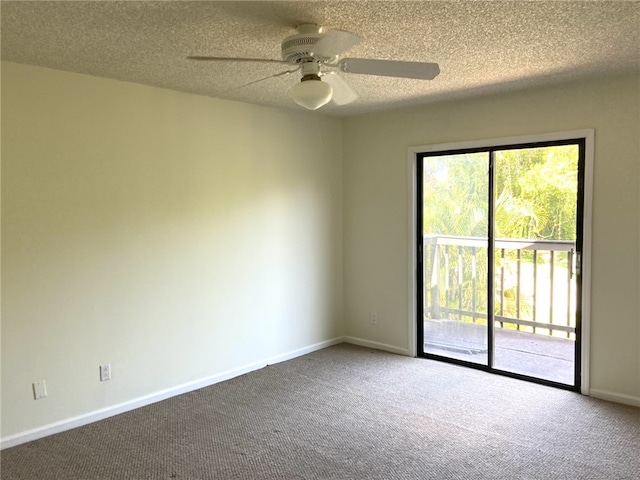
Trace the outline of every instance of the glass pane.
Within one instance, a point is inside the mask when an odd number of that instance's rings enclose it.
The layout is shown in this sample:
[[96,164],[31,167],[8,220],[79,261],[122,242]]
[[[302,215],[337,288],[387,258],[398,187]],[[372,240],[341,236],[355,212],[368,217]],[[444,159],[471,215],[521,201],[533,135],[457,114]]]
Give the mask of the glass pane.
[[424,347],[424,352],[486,365],[488,357],[487,346],[487,325],[488,177],[489,153],[483,152],[445,156],[425,157],[423,163],[423,223]]
[[576,320],[574,260],[576,224],[578,145],[569,145],[495,152],[495,276],[494,281],[495,345],[494,368],[574,386],[575,330]]

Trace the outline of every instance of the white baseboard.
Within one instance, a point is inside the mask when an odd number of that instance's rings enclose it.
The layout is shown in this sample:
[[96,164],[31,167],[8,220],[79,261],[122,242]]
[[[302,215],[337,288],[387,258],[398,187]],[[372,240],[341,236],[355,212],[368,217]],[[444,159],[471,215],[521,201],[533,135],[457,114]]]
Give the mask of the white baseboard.
[[633,406],[640,407],[640,397],[602,390],[594,389],[590,389],[589,396],[600,399]]
[[344,342],[352,344],[393,353],[406,356],[410,356],[409,349],[397,347],[392,345],[381,343],[359,338],[358,337],[344,336]]
[[201,379],[157,392],[149,395],[114,405],[84,414],[5,437],[0,439],[0,450],[18,445],[95,422],[179,395],[200,389],[265,367],[291,359],[344,342],[343,336],[311,345],[282,354],[271,357]]

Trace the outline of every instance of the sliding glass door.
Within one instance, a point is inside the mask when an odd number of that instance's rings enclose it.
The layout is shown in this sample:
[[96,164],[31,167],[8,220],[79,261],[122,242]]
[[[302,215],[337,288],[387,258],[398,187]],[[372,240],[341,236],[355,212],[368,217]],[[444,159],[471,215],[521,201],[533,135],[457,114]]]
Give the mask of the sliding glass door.
[[422,174],[423,188],[423,270],[424,286],[423,290],[424,334],[424,352],[486,365],[488,361],[487,308],[487,286],[489,203],[489,154],[484,152],[434,156],[423,162]]
[[578,139],[553,143],[517,145],[462,151],[431,152],[418,155],[418,268],[419,276],[418,309],[419,355],[451,361],[506,374],[572,388],[579,389],[580,270],[582,215],[582,168],[584,156],[584,141]]

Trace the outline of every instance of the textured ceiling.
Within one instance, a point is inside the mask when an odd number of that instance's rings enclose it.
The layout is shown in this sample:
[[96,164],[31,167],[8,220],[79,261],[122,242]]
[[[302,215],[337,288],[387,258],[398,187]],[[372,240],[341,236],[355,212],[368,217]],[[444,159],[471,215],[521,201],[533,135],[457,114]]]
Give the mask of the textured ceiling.
[[141,1],[1,1],[1,59],[205,95],[282,108],[301,109],[289,98],[288,91],[298,80],[298,74],[287,75],[239,88],[235,87],[283,71],[283,65],[230,62],[207,63],[186,60],[187,55],[250,57],[280,59],[280,42],[302,23],[319,23],[327,29],[349,30],[360,36],[361,42],[347,53],[349,57],[438,62],[442,73],[433,81],[398,79],[344,73],[343,77],[360,96],[354,103],[342,106],[329,104],[315,113],[344,116],[450,99],[539,86],[591,77],[640,71],[640,2],[564,1],[491,1],[403,1],[295,2]]

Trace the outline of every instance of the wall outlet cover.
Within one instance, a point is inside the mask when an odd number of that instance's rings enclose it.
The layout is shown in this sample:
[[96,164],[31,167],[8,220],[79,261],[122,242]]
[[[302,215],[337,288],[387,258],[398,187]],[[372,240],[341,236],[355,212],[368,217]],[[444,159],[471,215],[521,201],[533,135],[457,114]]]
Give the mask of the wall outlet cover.
[[46,397],[47,395],[46,383],[45,380],[40,380],[42,381],[37,381],[33,383],[33,387],[34,399],[37,400]]

